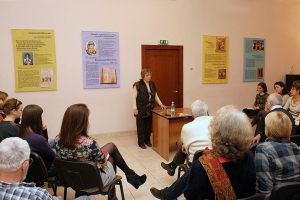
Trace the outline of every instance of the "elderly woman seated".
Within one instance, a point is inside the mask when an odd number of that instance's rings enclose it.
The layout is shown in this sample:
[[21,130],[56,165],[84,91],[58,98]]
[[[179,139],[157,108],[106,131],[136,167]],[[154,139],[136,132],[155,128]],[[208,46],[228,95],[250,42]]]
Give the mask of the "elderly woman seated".
[[217,111],[211,121],[209,128],[209,132],[212,144],[212,149],[206,148],[203,154],[203,156],[193,163],[192,167],[180,178],[169,187],[162,190],[157,190],[155,187],[150,189],[151,193],[157,198],[162,199],[174,199],[178,197],[183,193],[187,200],[206,199],[236,199],[248,197],[254,195],[256,192],[255,188],[256,180],[255,168],[253,154],[248,149],[253,138],[251,126],[246,115],[232,106],[225,106]]

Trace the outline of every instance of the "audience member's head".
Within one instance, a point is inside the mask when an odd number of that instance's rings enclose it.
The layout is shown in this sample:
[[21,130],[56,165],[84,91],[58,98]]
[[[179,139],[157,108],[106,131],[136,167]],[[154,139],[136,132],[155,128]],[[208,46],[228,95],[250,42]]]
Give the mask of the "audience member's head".
[[288,94],[289,92],[286,86],[283,82],[279,81],[275,83],[274,86],[275,92],[279,94],[284,95]]
[[74,104],[67,108],[67,109],[64,115],[59,136],[59,145],[65,148],[73,149],[76,147],[78,139],[82,136],[84,136],[88,137],[89,118],[89,114],[90,112],[88,108],[85,104]]
[[36,134],[43,135],[43,127],[42,116],[43,110],[40,106],[31,104],[26,106],[23,111],[21,124],[19,130],[18,135],[19,137],[24,139],[26,134],[27,133],[32,132]]
[[300,84],[300,80],[297,80],[293,82],[292,85],[296,84]]
[[0,110],[4,110],[3,111],[7,116],[10,115],[17,115],[15,116],[16,120],[18,117],[19,119],[22,114],[23,107],[22,102],[14,98],[12,98],[7,100],[2,104],[0,104]]
[[208,128],[210,136],[212,143],[213,150],[215,150],[220,157],[224,157],[234,162],[238,161],[246,152],[250,146],[251,142],[253,138],[252,128],[249,121],[247,116],[242,112],[237,110],[234,106],[230,105],[220,108],[215,114],[211,120],[210,124]]
[[152,75],[152,74],[151,70],[147,69],[143,69],[141,72],[141,76],[143,80],[146,75],[147,74]]
[[8,95],[6,92],[0,91],[0,104],[4,103],[7,99]]
[[205,102],[198,100],[196,100],[191,106],[193,117],[194,115],[194,118],[201,116],[205,116],[207,115],[208,107]]
[[260,86],[262,88],[264,93],[268,92],[267,91],[267,87],[265,83],[263,82],[261,82],[257,85]]
[[282,138],[286,138],[290,137],[292,129],[292,123],[289,117],[283,112],[277,111],[275,111],[270,113],[266,116],[265,123],[265,131],[267,136],[269,137]]
[[291,91],[291,96],[294,96],[298,94],[299,95],[300,88],[300,84],[294,84],[290,87]]
[[280,105],[281,107],[283,100],[281,95],[276,93],[273,93],[269,95],[267,99],[267,104],[266,102],[268,109],[269,111],[273,106],[278,105]]
[[20,181],[24,180],[26,176],[30,162],[30,149],[28,143],[24,140],[18,137],[11,137],[3,140],[0,144],[0,172],[1,174],[10,173],[19,173],[20,177]]

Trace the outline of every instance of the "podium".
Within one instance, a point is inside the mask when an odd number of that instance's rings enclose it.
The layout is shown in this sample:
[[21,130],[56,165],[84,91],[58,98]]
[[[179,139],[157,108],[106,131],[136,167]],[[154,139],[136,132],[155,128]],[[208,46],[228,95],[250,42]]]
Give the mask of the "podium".
[[[181,132],[183,125],[192,121],[193,121],[193,118],[191,114],[191,109],[189,108],[175,108],[175,116],[173,117],[165,115],[167,114],[167,110],[166,109],[162,110],[152,110],[152,121],[153,143],[153,150],[156,152],[166,160],[169,161],[169,156],[170,146],[179,144],[180,146],[182,142],[180,138]],[[185,114],[185,116],[180,116],[180,112]],[[178,148],[180,147],[179,145]]]

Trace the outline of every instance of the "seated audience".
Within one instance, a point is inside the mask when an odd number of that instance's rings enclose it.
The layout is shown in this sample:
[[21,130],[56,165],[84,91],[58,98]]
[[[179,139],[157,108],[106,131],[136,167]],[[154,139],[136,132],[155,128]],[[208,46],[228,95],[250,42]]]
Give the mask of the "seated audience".
[[300,182],[300,150],[298,146],[290,141],[290,137],[292,126],[290,119],[284,112],[274,111],[266,116],[266,136],[268,137],[264,143],[258,145],[256,149],[255,160],[258,189],[257,191],[263,195],[265,199],[269,199],[271,193],[274,186],[280,183],[287,182]]
[[254,116],[258,114],[260,110],[264,110],[267,98],[270,95],[267,92],[267,87],[265,83],[264,82],[260,82],[257,87],[258,94],[256,95],[254,105],[253,104],[252,109],[246,109],[248,108],[243,109],[243,113],[244,111],[247,115],[248,116]]
[[[289,92],[286,87],[284,83],[280,81],[274,84],[275,93],[280,94],[282,97],[282,106],[284,106],[286,102],[289,97],[288,92],[289,94]],[[268,111],[265,110],[267,110],[265,106],[265,109],[260,111],[259,112],[252,121],[251,123],[253,127],[256,123],[257,125],[256,132],[261,132],[260,128],[261,126],[260,120],[262,115]]]
[[19,125],[14,122],[16,119],[20,118],[22,114],[23,108],[22,102],[16,99],[12,98],[10,99],[9,99],[3,104],[1,104],[0,109],[1,110],[3,110],[6,116],[0,123],[0,142],[6,138],[11,137],[17,137],[18,132],[19,128]]
[[125,174],[128,182],[132,185],[137,189],[138,189],[140,185],[144,184],[146,180],[146,175],[138,176],[133,170],[129,168],[119,151],[117,147],[113,143],[109,143],[100,149],[96,141],[88,136],[89,116],[89,110],[85,104],[74,104],[67,109],[64,115],[59,135],[55,139],[55,146],[57,154],[60,158],[64,159],[77,161],[81,162],[88,161],[92,161],[96,163],[100,171],[100,174],[102,178],[103,184],[105,186],[109,183],[115,178],[116,166],[118,166]]
[[[0,91],[0,107],[2,107],[1,104],[4,104],[8,97],[8,94],[4,92]],[[5,113],[4,115],[3,110],[0,109],[0,123],[4,117],[5,119]]]
[[248,197],[254,195],[256,192],[255,187],[256,183],[255,176],[255,168],[253,154],[248,150],[252,139],[252,129],[247,117],[245,114],[239,111],[234,106],[225,106],[217,111],[211,120],[208,128],[212,145],[212,150],[206,148],[204,154],[198,160],[194,162],[190,169],[185,172],[183,176],[176,181],[169,187],[162,190],[157,190],[155,187],[150,189],[151,193],[158,199],[174,199],[178,197],[184,192],[185,198],[189,200],[208,199],[236,199]]
[[183,143],[182,148],[178,149],[178,150],[172,162],[166,165],[163,161],[161,164],[162,167],[167,170],[169,175],[173,176],[177,167],[185,162],[187,155],[188,157],[188,161],[192,163],[195,152],[199,150],[203,150],[207,147],[211,148],[211,142],[208,136],[208,126],[210,121],[212,117],[208,117],[208,108],[206,104],[202,101],[196,100],[191,106],[192,111],[192,115],[194,119],[194,121],[184,125],[181,132],[181,140]]
[[300,84],[292,84],[290,94],[291,96],[287,101],[284,107],[284,109],[289,111],[292,115],[295,120],[299,120],[300,118],[300,93],[299,95],[300,89]]
[[294,120],[292,116],[289,112],[282,108],[282,96],[276,93],[273,93],[268,97],[266,106],[267,112],[268,113],[263,114],[261,118],[261,132],[257,133],[256,137],[253,139],[253,143],[255,143],[264,142],[266,139],[267,138],[265,132],[265,120],[267,115],[272,112],[277,111],[284,112],[290,119],[292,124],[295,125],[295,124]]
[[[52,176],[56,175],[56,172],[53,163],[54,158],[55,160],[55,153],[52,149],[51,146],[46,139],[43,134],[43,128],[42,115],[43,111],[41,107],[37,105],[28,105],[24,108],[23,112],[22,119],[20,127],[18,134],[19,137],[26,140],[29,144],[31,151],[32,151],[38,154],[42,159],[45,164],[47,169],[50,176]],[[52,146],[54,149],[54,141],[52,138],[52,142],[50,139],[50,143],[52,143]]]
[[[24,140],[17,137],[9,138],[3,140],[0,144],[0,199],[7,200],[14,200],[18,199],[27,200],[33,200],[37,199],[46,200],[55,200],[62,199],[62,196],[57,197],[53,196],[45,189],[40,188],[36,187],[34,183],[28,183],[22,182],[25,178],[27,174],[28,169],[32,161],[30,158],[30,149],[28,143]],[[90,200],[90,198],[86,196],[76,198],[76,200]]]

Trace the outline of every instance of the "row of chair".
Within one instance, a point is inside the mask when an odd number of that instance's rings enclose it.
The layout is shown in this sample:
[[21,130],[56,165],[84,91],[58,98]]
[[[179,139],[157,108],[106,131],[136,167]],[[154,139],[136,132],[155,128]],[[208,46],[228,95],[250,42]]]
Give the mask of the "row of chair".
[[[125,200],[121,178],[118,174],[115,178],[111,183],[104,187],[99,171],[99,170],[94,162],[76,162],[64,160],[59,158],[55,158],[54,163],[57,174],[57,177],[48,177],[47,169],[43,161],[39,155],[32,151],[30,157],[34,160],[30,166],[27,175],[27,180],[32,180],[35,182],[47,182],[52,187],[55,197],[57,192],[57,187],[60,183],[64,188],[64,200],[66,200],[67,196],[67,189],[68,187],[72,188],[75,192],[75,198],[84,195],[93,195],[95,194],[108,195],[108,200],[112,200],[113,190],[116,184],[120,186],[121,195],[123,200]],[[43,187],[43,185],[41,184],[38,186]]]

